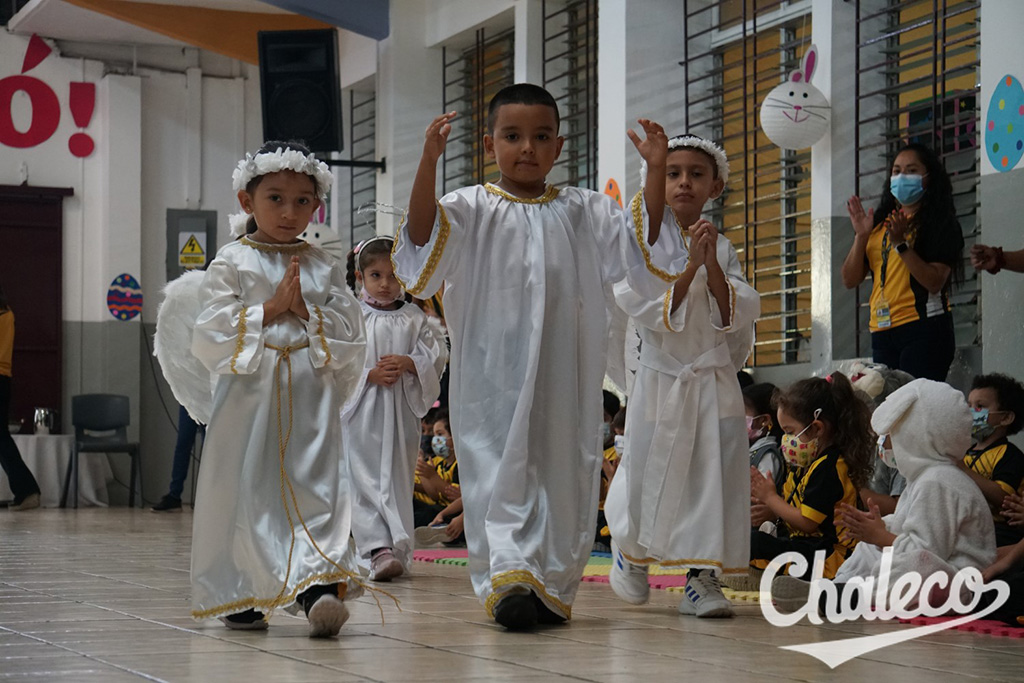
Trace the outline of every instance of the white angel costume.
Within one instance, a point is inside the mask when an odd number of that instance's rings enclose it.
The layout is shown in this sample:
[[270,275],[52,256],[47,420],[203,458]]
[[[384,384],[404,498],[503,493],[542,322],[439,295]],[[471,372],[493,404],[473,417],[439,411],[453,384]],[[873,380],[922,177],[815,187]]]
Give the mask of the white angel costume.
[[[716,573],[746,573],[749,559],[749,464],[744,405],[736,376],[753,344],[753,324],[760,312],[759,294],[745,282],[736,253],[727,237],[717,237],[717,259],[725,274],[730,296],[727,325],[723,321],[716,300],[708,288],[706,267],[700,267],[676,311],[671,311],[675,291],[671,290],[656,302],[638,296],[625,282],[615,285],[616,302],[633,318],[641,338],[638,367],[627,414],[623,456],[606,498],[605,511],[612,537],[623,554],[631,563],[711,569]],[[682,235],[684,230],[670,209],[666,209],[662,232]]]
[[[894,513],[883,517],[886,529],[897,537],[892,544],[891,588],[898,577],[913,570],[926,578],[938,571],[951,577],[960,569],[971,567],[982,570],[996,560],[996,542],[989,507],[979,488],[956,464],[971,444],[971,414],[962,394],[947,384],[919,378],[894,391],[874,412],[871,422],[876,433],[890,436],[895,466],[908,482]],[[838,583],[845,583],[856,577],[879,577],[882,557],[881,547],[861,541],[839,569],[834,580]]]
[[[367,347],[366,360],[358,386],[343,410],[342,431],[352,496],[352,532],[362,564],[368,568],[371,551],[384,547],[391,548],[408,573],[412,565],[413,488],[420,433],[420,420],[440,395],[440,378],[447,360],[446,342],[440,326],[413,304],[405,304],[395,310],[381,310],[361,302],[365,322]],[[387,387],[367,382],[367,375],[383,355],[405,355],[412,359],[417,373],[404,373],[400,381]]]
[[[251,608],[265,612],[293,603],[298,593],[313,585],[343,582],[355,573],[349,546],[350,514],[347,479],[341,452],[340,409],[348,392],[355,387],[364,363],[365,343],[361,311],[333,258],[310,244],[271,245],[244,238],[223,247],[208,269],[199,292],[200,305],[191,350],[216,377],[212,409],[197,486],[191,568],[193,617],[199,619],[236,613]],[[289,312],[265,324],[262,304],[273,296],[294,254],[300,256],[300,282],[310,320],[304,321]]]
[[493,607],[509,591],[532,590],[553,613],[568,618],[593,543],[602,456],[599,429],[602,418],[602,382],[606,364],[611,284],[625,278],[642,294],[656,300],[665,292],[686,260],[680,235],[662,233],[657,243],[649,248],[642,197],[635,198],[632,209],[640,217],[633,232],[627,231],[620,207],[609,197],[579,188],[549,188],[541,197],[522,200],[491,184],[460,189],[441,198],[429,242],[421,248],[413,245],[403,225],[392,257],[396,273],[414,296],[430,296],[445,282],[444,307],[451,341],[450,384],[451,423],[459,464],[471,576],[475,592],[493,617]]

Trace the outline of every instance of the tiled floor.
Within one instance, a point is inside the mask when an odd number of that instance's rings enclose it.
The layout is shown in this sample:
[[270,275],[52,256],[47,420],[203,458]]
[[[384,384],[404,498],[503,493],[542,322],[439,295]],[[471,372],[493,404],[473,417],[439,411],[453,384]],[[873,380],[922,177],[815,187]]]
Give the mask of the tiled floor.
[[145,511],[87,509],[78,511],[45,510],[17,513],[0,510],[0,683],[11,681],[300,681],[601,681],[680,680],[776,683],[782,681],[931,681],[1024,681],[1024,640],[949,631],[877,651],[832,670],[806,655],[780,650],[777,646],[884,632],[908,627],[864,622],[835,627],[800,625],[783,629],[767,624],[756,605],[743,604],[736,619],[721,621],[679,616],[674,609],[678,594],[654,591],[651,605],[636,608],[617,601],[607,584],[582,585],[571,624],[526,634],[508,633],[491,623],[471,592],[465,567],[417,563],[415,577],[394,582],[389,589],[401,600],[402,612],[385,605],[385,624],[371,598],[356,602],[352,618],[336,640],[309,640],[304,620],[282,613],[275,616],[267,632],[231,632],[216,622],[195,623],[189,618],[188,578],[191,514],[158,515]]

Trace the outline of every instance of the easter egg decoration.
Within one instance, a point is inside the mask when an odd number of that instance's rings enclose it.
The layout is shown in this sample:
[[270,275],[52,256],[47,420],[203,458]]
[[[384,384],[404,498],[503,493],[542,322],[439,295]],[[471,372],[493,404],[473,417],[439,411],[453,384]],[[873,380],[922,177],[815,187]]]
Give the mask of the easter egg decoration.
[[988,158],[995,169],[1000,172],[1008,172],[1018,164],[1024,154],[1024,90],[1020,81],[1014,76],[1007,74],[1000,79],[990,99],[985,123],[985,147]]

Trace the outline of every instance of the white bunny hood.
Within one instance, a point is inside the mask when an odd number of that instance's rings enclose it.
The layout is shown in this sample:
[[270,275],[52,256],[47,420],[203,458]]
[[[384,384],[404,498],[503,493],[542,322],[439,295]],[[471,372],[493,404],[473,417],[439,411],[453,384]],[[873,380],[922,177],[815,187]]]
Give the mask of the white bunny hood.
[[894,391],[875,411],[871,420],[872,427],[878,435],[890,435],[897,469],[911,483],[927,468],[937,466],[955,467],[955,461],[962,457],[971,444],[971,431],[972,417],[963,394],[947,384],[924,379],[918,379]]

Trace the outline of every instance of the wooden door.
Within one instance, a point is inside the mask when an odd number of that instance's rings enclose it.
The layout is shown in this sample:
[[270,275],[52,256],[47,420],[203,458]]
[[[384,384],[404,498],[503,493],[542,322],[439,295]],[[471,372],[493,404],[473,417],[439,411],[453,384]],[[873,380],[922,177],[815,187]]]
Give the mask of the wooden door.
[[59,410],[63,404],[62,351],[62,199],[73,194],[71,188],[49,188],[0,185],[0,279],[15,317],[16,331],[12,364],[12,401],[10,419],[24,421],[23,433],[31,430],[33,411],[36,406]]

